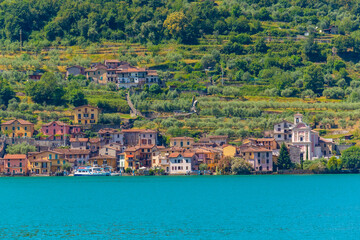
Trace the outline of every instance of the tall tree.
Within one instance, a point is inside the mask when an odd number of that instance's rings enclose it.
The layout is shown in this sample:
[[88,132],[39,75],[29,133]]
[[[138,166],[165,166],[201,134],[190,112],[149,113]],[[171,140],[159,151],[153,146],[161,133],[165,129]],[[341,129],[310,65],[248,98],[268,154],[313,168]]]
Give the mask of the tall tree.
[[16,94],[15,93],[11,87],[8,81],[4,79],[0,78],[0,105],[4,105],[7,106],[10,100],[10,99],[15,98]]
[[353,146],[347,149],[342,152],[342,158],[343,166],[348,169],[354,170],[359,168],[360,166],[360,147],[356,146]]
[[277,165],[279,169],[284,170],[292,168],[293,164],[291,161],[289,153],[287,148],[285,144],[284,143],[281,145],[280,154],[278,160]]

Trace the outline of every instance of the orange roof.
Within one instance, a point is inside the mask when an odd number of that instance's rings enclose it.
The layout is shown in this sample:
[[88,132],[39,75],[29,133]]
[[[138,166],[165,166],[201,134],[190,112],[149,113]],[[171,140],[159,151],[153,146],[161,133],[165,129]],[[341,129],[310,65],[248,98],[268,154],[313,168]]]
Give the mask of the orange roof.
[[240,151],[243,152],[272,152],[272,150],[268,150],[268,149],[262,147],[258,147],[252,146],[253,147],[248,147]]
[[135,156],[133,155],[127,155],[128,158],[133,158]]
[[99,134],[108,133],[119,133],[121,132],[117,129],[109,128],[103,128],[104,129],[100,129],[98,132]]
[[4,123],[1,124],[4,125],[8,125],[12,124],[16,121],[18,121],[20,124],[25,125],[32,125],[34,124],[30,122],[22,119],[13,119],[15,120],[10,120]]
[[175,153],[171,153],[169,156],[169,158],[176,158],[181,154],[177,152],[173,152]]
[[196,154],[194,152],[185,152],[181,155],[184,157],[187,158],[191,158]]
[[19,159],[26,159],[26,155],[24,154],[6,154],[3,159],[14,159],[12,160]]
[[139,149],[146,148],[144,149],[149,149],[155,147],[155,145],[142,145],[138,146]]
[[91,143],[97,143],[101,141],[101,139],[99,138],[90,138],[89,141]]
[[70,142],[87,142],[88,140],[88,138],[70,138]]

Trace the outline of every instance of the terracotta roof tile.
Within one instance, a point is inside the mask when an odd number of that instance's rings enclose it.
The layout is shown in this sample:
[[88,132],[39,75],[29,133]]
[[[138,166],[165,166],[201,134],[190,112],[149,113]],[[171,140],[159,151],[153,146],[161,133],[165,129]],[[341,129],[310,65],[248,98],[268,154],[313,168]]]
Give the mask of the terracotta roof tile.
[[26,159],[26,155],[24,154],[6,154],[3,159]]
[[10,120],[6,122],[2,123],[2,125],[8,125],[12,124],[16,121],[18,121],[20,124],[25,125],[34,125],[34,124],[28,121],[21,119],[13,119],[15,120]]

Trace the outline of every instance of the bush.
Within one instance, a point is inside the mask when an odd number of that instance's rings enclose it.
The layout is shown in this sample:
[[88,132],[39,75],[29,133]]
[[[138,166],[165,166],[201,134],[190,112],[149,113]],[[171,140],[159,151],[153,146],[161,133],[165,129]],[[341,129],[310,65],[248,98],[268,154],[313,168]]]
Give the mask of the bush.
[[329,99],[343,99],[345,95],[345,94],[344,90],[338,87],[332,87],[334,88],[329,88],[324,90],[323,92],[323,96],[324,96]]

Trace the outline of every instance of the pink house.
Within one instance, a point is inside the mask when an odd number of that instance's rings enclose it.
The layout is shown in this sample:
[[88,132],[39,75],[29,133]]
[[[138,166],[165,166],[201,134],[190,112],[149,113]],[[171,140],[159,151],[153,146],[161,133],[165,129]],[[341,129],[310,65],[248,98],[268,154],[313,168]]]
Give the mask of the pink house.
[[73,137],[75,133],[76,134],[80,133],[82,128],[78,125],[69,125],[59,121],[55,121],[45,124],[41,127],[41,131],[43,135],[46,135],[46,137],[42,137],[49,140],[62,140],[64,139],[64,135],[68,135],[65,137]]
[[28,160],[26,155],[24,154],[6,154],[3,159],[1,159],[4,165],[4,172],[5,174],[18,175],[23,175],[28,173]]

